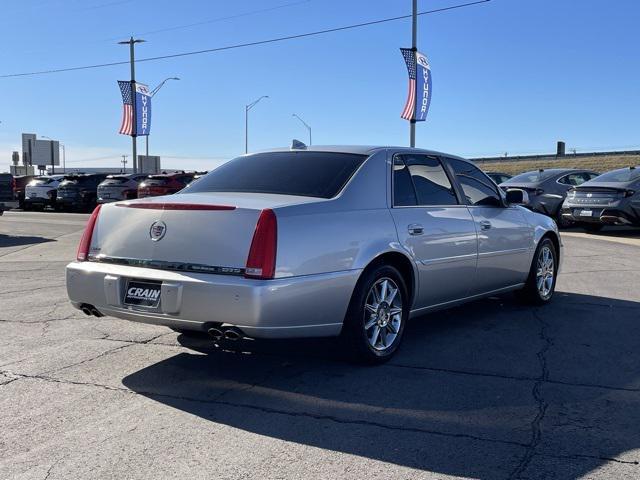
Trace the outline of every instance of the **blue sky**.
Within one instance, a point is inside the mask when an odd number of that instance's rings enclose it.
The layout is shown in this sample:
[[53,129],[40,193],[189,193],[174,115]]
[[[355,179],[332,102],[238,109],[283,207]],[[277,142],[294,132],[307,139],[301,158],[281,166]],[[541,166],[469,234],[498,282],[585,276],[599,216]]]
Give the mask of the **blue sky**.
[[[418,46],[429,57],[433,76],[433,98],[428,121],[417,125],[417,146],[469,156],[548,152],[559,138],[578,150],[640,148],[640,68],[637,33],[640,5],[636,0],[494,0],[482,5],[419,17]],[[295,112],[313,127],[314,144],[408,144],[408,123],[399,117],[406,97],[406,70],[398,48],[410,45],[410,20],[400,21],[304,39],[208,54],[137,64],[137,79],[153,86],[167,76],[179,76],[181,81],[168,83],[155,99],[150,153],[162,155],[165,168],[209,168],[244,151],[244,105],[262,95],[270,95],[250,112],[250,150],[288,145],[292,138],[307,139],[305,128],[291,115]],[[138,58],[223,46],[306,32],[410,13],[410,0],[248,0],[244,1],[162,0],[3,0],[2,7],[0,74],[128,60],[128,49],[115,43],[133,34],[148,40],[137,48]],[[122,109],[116,80],[129,78],[128,65],[98,69],[0,80],[0,171],[9,164],[11,150],[19,148],[21,132],[32,132],[60,139],[67,145],[68,166],[119,166],[120,155],[131,153],[130,138],[117,134]],[[460,0],[419,0],[420,11],[464,3]],[[218,21],[161,32],[156,30],[214,20]]]

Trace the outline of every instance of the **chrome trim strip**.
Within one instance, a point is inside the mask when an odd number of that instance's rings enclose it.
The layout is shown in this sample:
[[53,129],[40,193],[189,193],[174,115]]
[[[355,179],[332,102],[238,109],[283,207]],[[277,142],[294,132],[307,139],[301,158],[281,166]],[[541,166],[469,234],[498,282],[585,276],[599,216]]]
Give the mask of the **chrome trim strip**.
[[476,252],[471,254],[467,254],[455,256],[441,258],[433,259],[420,260],[420,263],[424,265],[434,265],[441,264],[450,263],[458,261],[465,259],[475,259],[477,256]]
[[244,268],[217,266],[180,262],[174,262],[146,259],[139,259],[103,256],[99,255],[97,256],[89,256],[88,260],[98,263],[103,263],[162,270],[198,273],[203,273],[223,275],[244,276]]
[[498,251],[490,252],[482,252],[478,254],[479,257],[484,258],[495,256],[505,255],[518,254],[528,252],[531,250],[529,247],[518,248]]

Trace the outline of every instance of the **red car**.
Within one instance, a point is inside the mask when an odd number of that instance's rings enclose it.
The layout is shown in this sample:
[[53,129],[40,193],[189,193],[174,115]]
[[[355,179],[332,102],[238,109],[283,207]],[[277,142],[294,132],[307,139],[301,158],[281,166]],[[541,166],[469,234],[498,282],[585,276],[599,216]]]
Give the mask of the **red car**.
[[186,187],[193,179],[194,173],[177,172],[177,173],[151,175],[141,183],[138,186],[138,198],[154,196],[170,195],[179,191]]

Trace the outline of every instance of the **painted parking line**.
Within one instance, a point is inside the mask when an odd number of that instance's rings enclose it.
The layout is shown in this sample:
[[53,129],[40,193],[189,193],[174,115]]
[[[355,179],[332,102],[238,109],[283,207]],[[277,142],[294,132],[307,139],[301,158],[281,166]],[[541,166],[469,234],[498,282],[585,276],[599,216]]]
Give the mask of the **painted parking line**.
[[640,246],[640,238],[636,238],[626,237],[607,235],[606,233],[596,234],[585,233],[575,232],[561,232],[561,237],[569,237],[604,241],[628,245],[635,246]]

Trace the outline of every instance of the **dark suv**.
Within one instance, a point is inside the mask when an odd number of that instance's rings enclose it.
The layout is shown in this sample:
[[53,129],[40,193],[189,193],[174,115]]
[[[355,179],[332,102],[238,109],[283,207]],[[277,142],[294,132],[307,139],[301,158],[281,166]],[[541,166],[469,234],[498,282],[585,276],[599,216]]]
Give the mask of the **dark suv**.
[[557,169],[542,169],[523,173],[515,176],[499,185],[505,191],[512,188],[525,190],[528,194],[529,198],[528,208],[551,217],[555,219],[559,227],[566,227],[572,223],[570,219],[562,215],[561,208],[567,193],[571,189],[600,175],[593,171],[578,169]]
[[147,174],[114,174],[107,177],[97,188],[98,198],[98,203],[107,203],[122,200],[128,200],[137,198],[139,184],[147,177]]
[[63,210],[89,210],[95,207],[97,203],[97,187],[107,176],[107,174],[80,174],[76,175],[67,175],[58,187],[56,198],[56,208]]
[[13,176],[9,173],[0,173],[0,215],[4,210],[9,208],[8,203],[14,202],[14,185]]
[[169,195],[178,192],[187,186],[193,179],[195,174],[190,173],[181,172],[177,173],[165,174],[148,175],[150,176],[138,185],[138,198],[154,196]]

